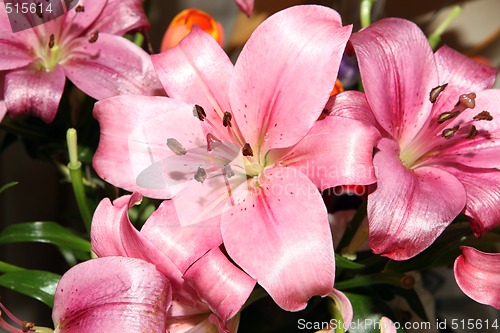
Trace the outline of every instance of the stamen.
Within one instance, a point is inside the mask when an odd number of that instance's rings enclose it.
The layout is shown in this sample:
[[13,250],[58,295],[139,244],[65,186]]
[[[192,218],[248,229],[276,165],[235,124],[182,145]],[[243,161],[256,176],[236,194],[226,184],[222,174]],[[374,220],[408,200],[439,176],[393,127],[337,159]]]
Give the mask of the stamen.
[[429,95],[429,99],[431,103],[435,103],[438,97],[443,90],[447,87],[448,83],[446,83],[442,85],[436,87],[431,90]]
[[200,121],[204,121],[204,120],[206,117],[207,116],[203,108],[199,105],[194,105],[193,110],[193,115],[199,119]]
[[253,151],[249,143],[245,143],[245,144],[242,149],[242,152],[243,156],[253,156]]
[[76,13],[80,13],[85,11],[85,7],[82,5],[78,5],[77,7],[76,5],[75,11]]
[[231,122],[232,118],[232,114],[230,112],[226,111],[224,114],[223,119],[223,126],[226,127],[230,127],[232,126]]
[[51,50],[54,47],[55,43],[55,38],[54,34],[51,34],[50,37],[48,45]]
[[437,119],[437,122],[440,124],[444,123],[446,121],[454,118],[458,116],[461,113],[458,111],[454,111],[450,112],[445,112],[439,115]]
[[89,39],[88,41],[91,43],[95,43],[98,39],[99,33],[97,30]]
[[25,321],[23,321],[22,326],[22,332],[28,332],[33,328],[35,327],[35,324],[31,322]]
[[477,136],[478,132],[478,131],[474,125],[473,124],[469,132],[466,136],[466,139],[473,139]]
[[197,173],[195,174],[194,179],[199,182],[202,183],[207,179],[207,174],[205,169],[201,167],[198,167]]
[[482,120],[491,121],[494,119],[488,111],[483,111],[473,117],[473,120]]
[[213,134],[209,133],[207,135],[207,151],[212,151],[219,146],[222,142],[222,141],[215,137]]
[[170,150],[175,154],[180,156],[181,155],[185,155],[187,152],[185,148],[175,139],[174,138],[171,138],[167,139],[167,145]]
[[235,174],[230,165],[229,164],[225,164],[223,170],[223,174],[229,178],[233,177]]
[[470,93],[468,94],[464,94],[460,96],[459,95],[459,100],[457,104],[455,105],[457,106],[460,104],[462,104],[467,108],[473,109],[475,106],[475,102],[476,94],[474,93]]
[[446,139],[451,139],[458,130],[459,129],[459,125],[457,125],[452,128],[448,128],[442,131],[442,137],[444,137]]

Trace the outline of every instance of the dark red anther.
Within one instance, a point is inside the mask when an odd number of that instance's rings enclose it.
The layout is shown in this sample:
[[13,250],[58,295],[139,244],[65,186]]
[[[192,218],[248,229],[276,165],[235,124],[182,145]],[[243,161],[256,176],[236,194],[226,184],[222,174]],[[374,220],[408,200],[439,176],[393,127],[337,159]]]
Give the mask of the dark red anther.
[[54,47],[55,43],[55,38],[54,34],[51,34],[50,37],[48,45],[51,50]]
[[242,152],[243,156],[253,156],[253,151],[249,143],[245,143],[245,144],[242,149]]
[[207,174],[205,169],[201,167],[198,167],[196,174],[194,175],[194,179],[199,182],[202,183],[207,179]]
[[483,111],[473,117],[473,120],[482,120],[491,121],[494,119],[488,111]]
[[469,132],[466,136],[467,139],[473,139],[477,136],[478,132],[478,131],[474,125],[473,124]]
[[451,139],[458,130],[459,129],[459,125],[457,125],[452,128],[448,128],[442,131],[442,136],[446,139]]
[[445,83],[445,84],[438,86],[432,89],[430,92],[429,98],[431,103],[435,103],[437,99],[441,92],[445,89],[448,84],[449,83]]
[[226,127],[230,127],[232,126],[231,122],[232,118],[232,114],[230,112],[226,111],[224,114],[223,119],[223,126]]
[[91,43],[95,43],[98,39],[99,35],[99,33],[97,30],[89,39],[88,41]]
[[199,119],[200,121],[204,121],[204,120],[206,117],[207,116],[202,106],[196,104],[193,108],[193,115]]

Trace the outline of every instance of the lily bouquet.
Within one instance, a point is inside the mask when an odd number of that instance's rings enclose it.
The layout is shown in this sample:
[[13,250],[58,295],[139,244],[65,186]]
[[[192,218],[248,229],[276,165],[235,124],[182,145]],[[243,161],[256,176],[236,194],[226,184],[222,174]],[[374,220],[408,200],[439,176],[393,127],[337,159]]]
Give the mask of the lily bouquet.
[[[420,280],[422,273],[440,266],[452,268],[456,282],[464,294],[476,301],[500,310],[500,232],[500,91],[492,88],[497,70],[428,39],[416,23],[396,17],[370,21],[370,1],[362,1],[362,30],[343,24],[340,14],[332,8],[316,5],[291,6],[276,13],[257,26],[233,62],[224,48],[222,27],[207,14],[191,8],[174,18],[163,40],[161,53],[155,52],[147,38],[148,18],[141,0],[0,1],[0,118],[4,133],[1,150],[20,138],[32,155],[49,159],[71,185],[81,225],[70,227],[61,222],[27,222],[5,226],[0,235],[0,243],[45,242],[57,246],[67,263],[62,275],[1,262],[0,285],[39,300],[51,307],[54,332],[385,332],[404,331],[416,327],[391,300],[403,298],[409,312],[420,318],[421,330],[466,327],[467,319],[459,318],[443,327],[422,296]],[[19,319],[2,304],[0,327],[8,332],[52,332],[27,318]],[[500,321],[475,321],[473,329],[498,329]],[[247,15],[252,15],[253,1],[235,1]],[[15,183],[6,183],[1,190],[6,197]]]

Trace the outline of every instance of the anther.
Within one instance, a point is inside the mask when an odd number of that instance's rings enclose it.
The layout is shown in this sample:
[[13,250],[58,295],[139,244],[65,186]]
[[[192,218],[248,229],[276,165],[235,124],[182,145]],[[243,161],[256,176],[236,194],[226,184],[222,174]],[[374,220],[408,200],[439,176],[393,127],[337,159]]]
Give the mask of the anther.
[[473,124],[469,132],[466,136],[466,139],[473,139],[477,136],[478,132],[478,131],[474,125]]
[[230,127],[232,126],[231,122],[232,118],[232,114],[230,112],[226,111],[224,114],[223,119],[223,126],[226,127]]
[[36,327],[35,326],[35,324],[33,322],[23,321],[22,326],[22,332],[30,332],[32,328]]
[[55,38],[54,34],[51,34],[50,37],[48,45],[51,50],[54,47],[55,43]]
[[457,125],[452,128],[448,128],[443,130],[442,133],[442,137],[444,137],[446,139],[451,139],[458,130],[459,129],[459,125]]
[[223,174],[229,178],[233,177],[235,174],[230,165],[229,164],[225,164],[223,170]]
[[79,5],[75,7],[75,11],[76,13],[80,13],[85,11],[85,7],[83,5]]
[[461,113],[458,111],[453,111],[451,112],[446,112],[442,113],[438,116],[437,121],[440,125],[441,124],[445,122],[458,116]]
[[202,106],[196,104],[193,108],[193,115],[199,119],[200,121],[204,121],[204,120],[206,117],[207,116]]
[[468,94],[464,94],[459,96],[459,100],[457,104],[457,106],[460,104],[462,104],[467,108],[473,109],[475,106],[475,102],[476,94],[474,93],[470,93]]
[[207,174],[205,169],[201,167],[198,167],[198,169],[195,175],[194,174],[194,179],[199,182],[202,183],[207,179]]
[[436,87],[431,90],[429,95],[429,99],[431,103],[435,103],[438,97],[443,90],[447,87],[448,83],[446,83],[442,85]]
[[253,156],[253,151],[249,143],[245,143],[245,144],[242,149],[242,152],[243,156]]
[[482,120],[491,121],[494,119],[488,111],[483,111],[473,117],[473,120]]
[[167,145],[170,150],[175,154],[180,156],[181,155],[185,155],[187,152],[185,148],[175,139],[174,138],[171,138],[167,139]]
[[215,137],[213,134],[209,133],[208,133],[206,138],[207,142],[207,151],[212,151],[219,146],[222,142],[222,141]]
[[89,39],[88,41],[91,43],[95,43],[98,39],[99,34],[97,30]]

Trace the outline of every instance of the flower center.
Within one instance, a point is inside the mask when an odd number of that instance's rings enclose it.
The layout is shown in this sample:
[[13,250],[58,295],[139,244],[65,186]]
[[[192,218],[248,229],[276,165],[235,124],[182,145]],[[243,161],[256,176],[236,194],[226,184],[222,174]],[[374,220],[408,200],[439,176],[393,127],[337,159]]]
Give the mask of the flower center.
[[55,35],[51,34],[48,41],[41,43],[39,48],[36,53],[39,59],[36,63],[39,68],[48,72],[54,69],[61,60],[63,58],[63,54],[61,45],[61,41],[57,40]]
[[[430,117],[428,121],[423,128],[412,141],[411,143],[401,149],[400,158],[404,165],[411,169],[415,168],[423,164],[430,158],[439,154],[445,150],[464,143],[468,140],[473,140],[477,137],[485,136],[486,132],[478,128],[477,123],[481,121],[490,121],[494,119],[489,112],[484,110],[474,115],[468,120],[464,117],[458,117],[468,109],[475,109],[475,104],[476,94],[472,92],[460,95],[458,101],[451,110],[441,113],[434,117]],[[446,83],[431,90],[429,100],[434,104],[442,91],[447,87]]]

